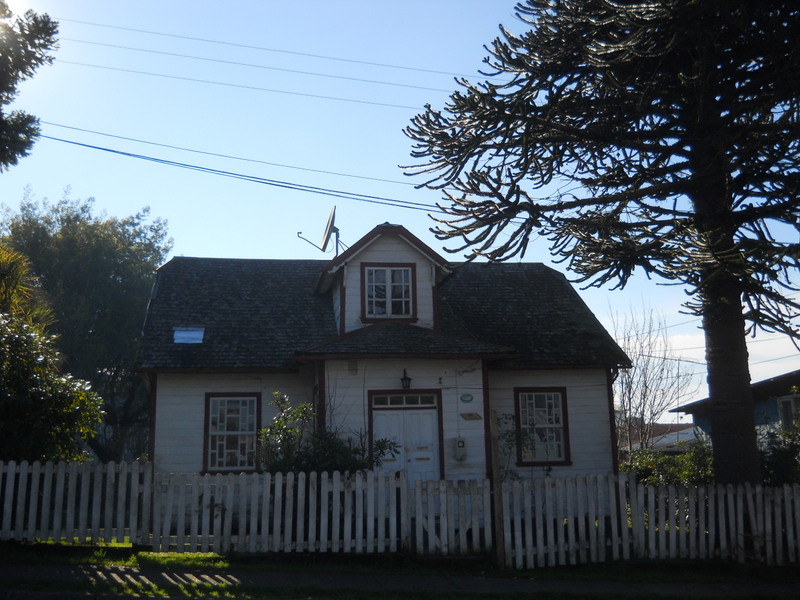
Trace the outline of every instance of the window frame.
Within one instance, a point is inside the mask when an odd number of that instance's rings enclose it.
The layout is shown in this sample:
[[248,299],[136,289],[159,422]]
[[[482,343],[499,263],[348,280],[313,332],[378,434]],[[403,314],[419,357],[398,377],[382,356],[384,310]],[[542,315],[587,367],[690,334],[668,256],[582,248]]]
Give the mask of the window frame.
[[[538,466],[561,465],[571,465],[570,443],[569,438],[568,407],[566,387],[521,387],[514,390],[515,421],[517,466]],[[562,454],[561,458],[528,459],[524,458],[522,441],[525,431],[522,422],[522,401],[523,395],[532,394],[555,394],[560,394],[560,426],[556,428],[561,431],[561,440]],[[554,429],[552,424],[538,426],[542,429]],[[535,425],[530,429],[536,429]]]
[[[800,423],[800,397],[794,394],[789,394],[777,398],[778,409],[779,425],[781,430],[791,430],[798,423]],[[786,405],[788,405],[788,415],[786,409]]]
[[[361,316],[362,322],[384,322],[388,320],[417,321],[417,294],[416,263],[378,263],[366,262],[361,264]],[[386,301],[387,313],[383,315],[371,314],[368,310],[369,299],[368,294],[368,274],[369,270],[383,270],[387,272],[387,295]],[[395,314],[391,312],[391,300],[389,289],[391,285],[391,270],[408,270],[410,291],[408,301],[410,305],[410,310],[408,314]]]
[[[259,470],[257,450],[258,433],[261,427],[262,397],[261,392],[210,392],[205,394],[205,417],[203,451],[203,473],[251,473]],[[255,416],[253,434],[240,432],[233,434],[226,434],[231,436],[235,435],[239,436],[248,435],[253,435],[253,463],[248,465],[232,467],[211,466],[212,436],[227,435],[217,432],[212,432],[211,427],[212,413],[211,415],[213,400],[228,400],[249,400],[255,402]]]

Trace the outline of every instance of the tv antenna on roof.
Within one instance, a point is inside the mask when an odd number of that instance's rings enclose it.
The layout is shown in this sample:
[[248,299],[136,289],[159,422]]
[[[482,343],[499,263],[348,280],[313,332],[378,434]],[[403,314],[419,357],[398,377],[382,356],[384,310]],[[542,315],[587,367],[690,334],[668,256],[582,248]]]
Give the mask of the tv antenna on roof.
[[323,252],[325,252],[330,242],[331,235],[335,237],[334,248],[335,253],[338,257],[339,239],[339,230],[335,225],[335,215],[336,207],[334,206],[331,211],[324,232],[321,245],[318,246],[306,238],[302,236],[302,232],[298,232],[297,236]]

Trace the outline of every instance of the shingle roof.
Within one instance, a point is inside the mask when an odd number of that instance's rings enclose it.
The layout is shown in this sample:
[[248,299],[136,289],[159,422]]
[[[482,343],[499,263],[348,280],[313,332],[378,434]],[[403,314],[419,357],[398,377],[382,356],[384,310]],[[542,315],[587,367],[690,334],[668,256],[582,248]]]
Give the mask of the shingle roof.
[[337,356],[371,356],[384,358],[413,356],[420,358],[447,357],[475,357],[510,356],[514,349],[483,342],[472,338],[461,338],[442,334],[431,329],[397,322],[386,322],[362,328],[300,351],[299,355],[306,357]]
[[517,356],[507,364],[516,367],[539,366],[629,366],[629,360],[562,274],[540,263],[468,263],[460,266],[440,285],[441,331],[453,334],[468,334],[475,338],[514,348]]
[[[145,324],[137,362],[138,369],[259,370],[282,369],[291,363],[296,349],[318,343],[337,334],[330,296],[314,294],[315,285],[324,261],[219,259],[176,257],[159,269]],[[203,344],[173,344],[173,328],[177,326],[195,326],[205,328]]]
[[[144,329],[136,366],[142,370],[265,370],[289,368],[299,358],[342,356],[466,356],[503,357],[509,367],[622,366],[630,362],[561,274],[540,264],[467,264],[459,267],[440,284],[440,326],[435,330],[398,323],[379,324],[339,337],[336,327],[330,293],[315,293],[315,286],[328,261],[216,259],[178,257],[160,268]],[[204,327],[202,344],[174,344],[174,327]]]

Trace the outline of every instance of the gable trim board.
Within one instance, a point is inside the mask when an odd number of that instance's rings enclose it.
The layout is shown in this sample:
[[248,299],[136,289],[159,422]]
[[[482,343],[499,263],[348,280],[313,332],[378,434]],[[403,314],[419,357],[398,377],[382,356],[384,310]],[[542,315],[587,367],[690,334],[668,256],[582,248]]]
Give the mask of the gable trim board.
[[[405,368],[413,379],[411,393],[434,389],[438,392],[439,472],[449,478],[484,477],[491,474],[491,414],[514,411],[514,388],[560,387],[566,390],[570,435],[571,474],[606,471],[614,468],[611,373],[631,364],[562,275],[539,263],[450,265],[400,225],[381,224],[332,261],[189,258],[178,256],[159,268],[137,358],[137,369],[151,376],[152,455],[158,470],[203,470],[193,453],[209,437],[197,420],[198,403],[209,393],[240,393],[245,389],[261,393],[262,427],[272,415],[269,402],[275,390],[288,394],[294,402],[313,402],[319,425],[372,436],[374,410],[369,399],[377,390],[395,390]],[[411,268],[413,304],[410,317],[365,319],[364,273],[371,266],[396,266]],[[203,326],[203,337],[190,344],[174,344],[175,328]],[[451,447],[457,438],[465,438],[466,453],[456,461]],[[521,465],[527,476],[542,476]],[[476,414],[483,423],[467,419]]]

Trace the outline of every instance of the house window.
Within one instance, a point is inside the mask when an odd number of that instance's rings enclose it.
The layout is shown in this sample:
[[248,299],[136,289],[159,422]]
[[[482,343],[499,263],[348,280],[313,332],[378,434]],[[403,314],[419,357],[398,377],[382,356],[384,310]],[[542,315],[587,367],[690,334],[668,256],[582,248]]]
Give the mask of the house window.
[[260,417],[260,394],[206,394],[206,425],[207,429],[205,465],[207,471],[247,471],[256,469],[256,449],[257,433]]
[[785,396],[778,399],[778,403],[780,416],[781,430],[790,430],[794,428],[795,424],[800,423],[800,398],[797,397],[793,396]]
[[378,394],[372,395],[372,405],[376,408],[413,407],[432,408],[436,407],[436,396],[430,393],[418,394],[407,394],[400,393],[396,394]]
[[566,390],[562,388],[555,389],[535,388],[515,389],[515,406],[517,421],[517,446],[518,460],[520,464],[544,464],[569,463],[569,455],[566,398]]
[[413,270],[411,265],[383,266],[365,266],[363,268],[364,294],[364,313],[366,318],[407,318],[413,316]]

